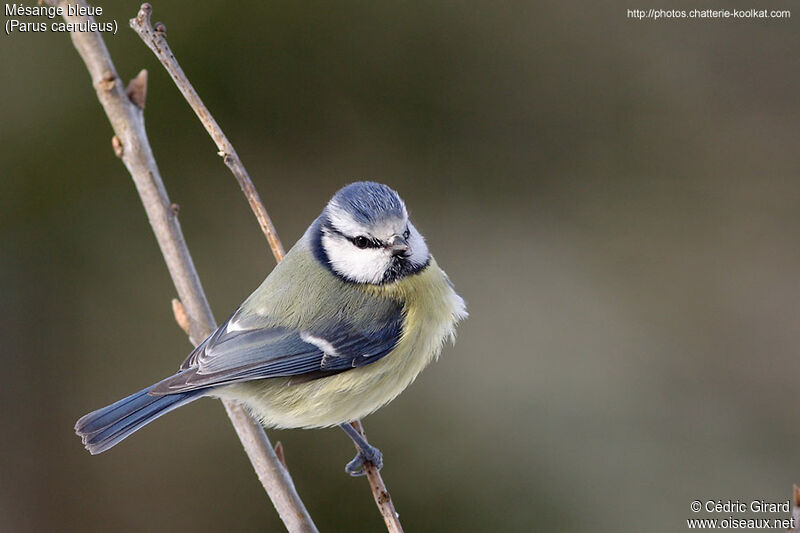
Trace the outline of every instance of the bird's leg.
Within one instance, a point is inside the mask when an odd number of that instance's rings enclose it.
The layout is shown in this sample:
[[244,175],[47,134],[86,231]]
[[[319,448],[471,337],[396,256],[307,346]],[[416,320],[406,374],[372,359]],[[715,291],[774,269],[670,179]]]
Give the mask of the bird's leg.
[[366,440],[350,423],[339,424],[343,431],[352,439],[359,451],[354,459],[349,463],[345,467],[346,472],[352,476],[361,476],[366,474],[364,465],[367,461],[372,464],[379,470],[383,467],[382,453],[375,447],[371,446]]

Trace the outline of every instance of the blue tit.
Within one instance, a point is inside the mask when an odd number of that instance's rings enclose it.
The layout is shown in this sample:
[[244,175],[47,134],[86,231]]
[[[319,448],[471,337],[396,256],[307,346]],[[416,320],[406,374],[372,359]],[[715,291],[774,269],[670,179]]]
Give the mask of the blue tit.
[[467,316],[464,301],[454,290],[452,283],[430,254],[424,239],[409,219],[406,206],[397,193],[388,186],[372,182],[355,182],[338,191],[296,244],[245,302],[186,358],[177,373],[141,391],[81,418],[74,428],[91,454],[103,453],[157,417],[204,396],[236,400],[268,428],[320,428],[338,425],[353,439],[360,453],[345,468],[352,475],[362,475],[365,461],[381,467],[381,453],[369,444],[348,423],[372,413],[398,396],[440,352],[446,339],[455,340],[455,325]]

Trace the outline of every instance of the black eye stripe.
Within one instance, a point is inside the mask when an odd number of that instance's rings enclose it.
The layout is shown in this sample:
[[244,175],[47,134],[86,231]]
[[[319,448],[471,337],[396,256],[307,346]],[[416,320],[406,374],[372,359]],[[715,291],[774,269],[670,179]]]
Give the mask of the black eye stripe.
[[349,237],[335,227],[329,224],[325,224],[323,227],[326,232],[340,236],[345,238],[357,247],[361,249],[370,248],[380,248],[384,246],[380,241],[363,236]]
[[403,234],[403,236],[406,240],[407,239],[410,237],[410,229],[408,228],[407,227]]
[[361,249],[370,248],[379,248],[383,245],[376,240],[368,238],[364,236],[357,236],[355,237],[348,237],[348,241],[349,240],[357,247]]

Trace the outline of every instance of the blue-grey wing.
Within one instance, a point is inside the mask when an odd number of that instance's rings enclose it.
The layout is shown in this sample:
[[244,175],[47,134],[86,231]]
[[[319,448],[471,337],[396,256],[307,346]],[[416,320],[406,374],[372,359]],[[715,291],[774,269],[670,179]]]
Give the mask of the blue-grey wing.
[[329,320],[312,328],[300,329],[270,324],[264,317],[242,318],[235,314],[193,351],[183,364],[179,373],[157,384],[150,393],[157,394],[168,394],[251,380],[279,377],[294,377],[301,381],[322,377],[373,363],[392,351],[402,336],[403,309],[399,304],[386,307],[366,324],[352,324],[342,317]]

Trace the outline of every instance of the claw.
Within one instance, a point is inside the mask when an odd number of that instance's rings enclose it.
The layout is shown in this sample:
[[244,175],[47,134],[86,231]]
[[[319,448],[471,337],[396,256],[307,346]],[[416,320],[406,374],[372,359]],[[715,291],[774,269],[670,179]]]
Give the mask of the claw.
[[383,465],[382,454],[378,449],[370,445],[366,450],[360,450],[353,460],[346,465],[345,470],[348,474],[354,477],[362,476],[366,474],[365,463],[370,463],[380,470]]
[[345,470],[350,476],[357,477],[365,475],[364,460],[359,453],[354,459],[345,466]]

